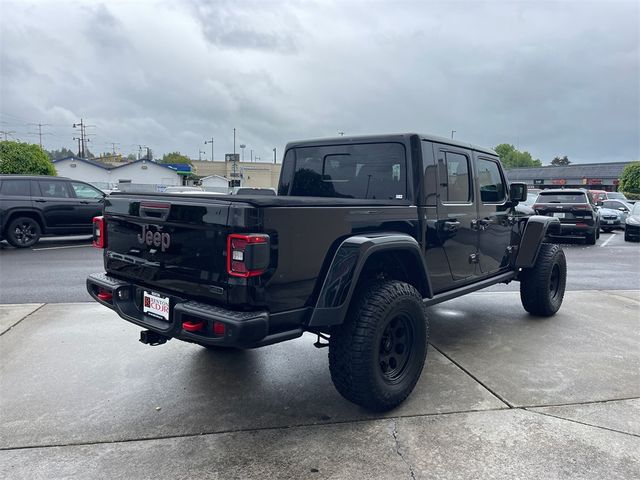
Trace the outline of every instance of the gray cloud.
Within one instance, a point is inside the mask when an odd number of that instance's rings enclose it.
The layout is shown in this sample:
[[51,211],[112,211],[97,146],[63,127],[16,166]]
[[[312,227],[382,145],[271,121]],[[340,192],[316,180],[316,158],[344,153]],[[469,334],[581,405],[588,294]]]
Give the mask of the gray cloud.
[[71,124],[83,117],[94,125],[93,150],[110,150],[109,142],[117,142],[124,153],[136,151],[138,144],[148,145],[157,153],[179,150],[196,158],[205,138],[215,137],[217,157],[232,150],[232,130],[238,128],[238,144],[244,143],[265,160],[272,158],[271,149],[293,139],[335,135],[339,130],[352,134],[417,131],[447,135],[454,129],[458,138],[484,145],[512,142],[547,163],[558,153],[580,162],[640,159],[640,7],[637,2],[352,2],[204,1],[180,2],[45,3],[35,8],[19,3],[3,3],[0,19],[1,43],[0,121],[26,140],[30,122],[51,123],[45,142],[48,147],[73,146]]

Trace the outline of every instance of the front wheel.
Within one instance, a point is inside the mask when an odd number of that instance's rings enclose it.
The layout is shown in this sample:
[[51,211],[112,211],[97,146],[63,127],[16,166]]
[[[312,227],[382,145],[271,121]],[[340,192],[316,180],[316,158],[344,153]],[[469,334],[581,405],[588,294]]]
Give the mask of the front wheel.
[[425,362],[428,337],[428,323],[422,297],[414,287],[404,282],[392,280],[373,283],[360,291],[350,307],[345,323],[336,327],[331,333],[329,352],[329,364],[332,381],[340,394],[348,400],[365,408],[376,411],[387,411],[401,404],[413,390],[421,374]]
[[567,272],[566,259],[563,250],[559,245],[542,243],[535,265],[531,268],[522,270],[520,274],[520,294],[522,304],[526,311],[536,316],[552,316],[558,311],[562,303],[566,286],[566,276]]
[[7,229],[7,241],[13,246],[17,248],[25,248],[33,246],[39,241],[41,234],[41,230],[37,221],[29,217],[20,217],[11,221]]

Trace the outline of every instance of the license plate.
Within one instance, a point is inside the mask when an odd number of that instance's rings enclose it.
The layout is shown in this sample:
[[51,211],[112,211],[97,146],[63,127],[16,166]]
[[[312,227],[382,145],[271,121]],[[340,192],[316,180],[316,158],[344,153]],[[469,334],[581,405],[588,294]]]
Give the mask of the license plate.
[[607,224],[613,224],[614,222],[615,221],[608,220],[604,222]]
[[147,291],[143,291],[143,312],[153,317],[168,321],[169,319],[169,298]]
[[566,214],[563,212],[554,212],[553,215],[554,217],[559,218],[565,218]]

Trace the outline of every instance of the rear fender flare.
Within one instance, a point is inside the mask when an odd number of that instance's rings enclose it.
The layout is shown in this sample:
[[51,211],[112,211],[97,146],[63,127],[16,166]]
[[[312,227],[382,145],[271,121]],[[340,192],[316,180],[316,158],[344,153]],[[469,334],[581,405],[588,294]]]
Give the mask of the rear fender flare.
[[327,326],[341,324],[344,320],[361,273],[367,261],[374,253],[385,252],[401,251],[410,253],[415,259],[420,276],[421,293],[423,297],[432,298],[432,291],[426,266],[420,245],[414,238],[406,234],[396,233],[352,236],[344,240],[338,248],[333,258],[326,275],[309,322],[309,327]]
[[521,238],[515,263],[515,268],[530,268],[534,266],[540,250],[540,247],[548,233],[560,233],[560,222],[557,218],[538,215],[529,216]]

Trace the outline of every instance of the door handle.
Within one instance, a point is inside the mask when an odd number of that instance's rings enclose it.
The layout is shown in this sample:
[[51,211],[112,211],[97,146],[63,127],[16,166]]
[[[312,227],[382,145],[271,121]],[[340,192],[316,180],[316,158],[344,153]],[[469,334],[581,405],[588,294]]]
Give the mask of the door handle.
[[84,204],[88,204],[91,202],[84,200],[86,201],[82,201],[79,203]]
[[457,231],[461,224],[459,221],[455,220],[445,220],[443,224],[443,229],[446,231],[451,231],[449,232]]
[[471,221],[471,228],[475,230],[483,231],[487,229],[489,225],[491,225],[493,222],[490,218],[486,217],[488,218],[479,219],[475,219]]
[[47,201],[43,199],[35,199],[34,201],[39,203],[43,203]]

